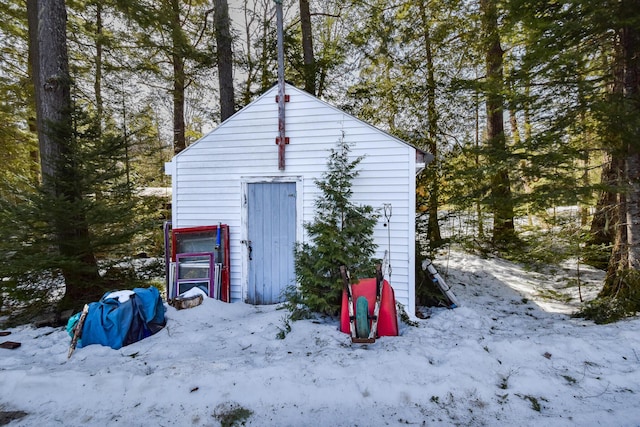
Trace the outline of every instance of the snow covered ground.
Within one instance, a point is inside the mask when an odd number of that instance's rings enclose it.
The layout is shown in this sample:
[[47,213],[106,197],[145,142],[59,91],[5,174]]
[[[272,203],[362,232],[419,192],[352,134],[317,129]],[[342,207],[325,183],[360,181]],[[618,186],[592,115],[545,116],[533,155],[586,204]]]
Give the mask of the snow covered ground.
[[[70,339],[63,329],[18,327],[6,338],[23,344],[16,350],[0,349],[0,416],[27,414],[11,422],[10,426],[207,426],[230,425],[271,426],[383,426],[387,425],[532,426],[640,426],[640,318],[603,326],[567,316],[578,303],[574,268],[558,269],[552,277],[527,271],[512,263],[453,252],[434,262],[462,303],[460,308],[422,310],[430,317],[417,321],[418,326],[402,325],[400,337],[384,337],[369,345],[352,345],[348,336],[339,332],[337,321],[297,321],[283,340],[276,337],[284,325],[285,312],[273,306],[253,306],[206,300],[202,306],[180,311],[167,309],[167,327],[157,334],[120,350],[94,345],[79,349],[67,360]],[[592,298],[603,274],[581,267],[582,294]]]

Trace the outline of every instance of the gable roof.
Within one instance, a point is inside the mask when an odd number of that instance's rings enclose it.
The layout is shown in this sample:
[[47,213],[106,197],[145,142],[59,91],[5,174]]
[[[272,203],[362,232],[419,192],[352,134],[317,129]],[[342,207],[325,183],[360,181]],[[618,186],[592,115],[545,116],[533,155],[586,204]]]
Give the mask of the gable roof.
[[[285,91],[289,95],[293,92],[311,99],[341,114],[343,114],[365,126],[385,135],[392,140],[416,150],[416,164],[425,165],[429,163],[434,159],[433,155],[420,149],[409,143],[358,118],[323,100],[311,94],[288,83],[285,83]],[[278,88],[276,84],[257,98],[228,118],[218,126],[173,157],[179,156],[204,139],[208,135],[216,131],[230,122],[238,119],[242,112],[249,110],[256,104],[261,102],[263,98],[270,96],[274,96],[274,91],[277,95]]]

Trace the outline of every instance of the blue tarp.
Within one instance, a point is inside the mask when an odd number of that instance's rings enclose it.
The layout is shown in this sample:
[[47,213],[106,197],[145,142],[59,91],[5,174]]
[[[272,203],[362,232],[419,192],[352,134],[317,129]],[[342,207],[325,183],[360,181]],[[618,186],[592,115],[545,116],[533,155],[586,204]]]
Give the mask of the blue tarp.
[[[117,349],[138,341],[151,335],[163,328],[166,323],[164,306],[158,290],[154,287],[148,288],[136,288],[131,291],[128,298],[109,297],[115,294],[111,292],[105,294],[100,301],[89,304],[89,308],[82,331],[81,339],[78,343],[78,348],[93,344],[99,344]],[[73,327],[71,318],[67,330]]]

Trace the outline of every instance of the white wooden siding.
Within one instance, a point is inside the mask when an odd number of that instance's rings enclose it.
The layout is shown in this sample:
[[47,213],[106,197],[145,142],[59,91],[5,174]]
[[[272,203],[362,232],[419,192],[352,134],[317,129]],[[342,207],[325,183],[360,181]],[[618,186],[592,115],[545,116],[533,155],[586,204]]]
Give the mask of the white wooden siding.
[[[243,300],[246,269],[245,248],[239,243],[243,238],[243,183],[275,179],[296,181],[299,195],[298,229],[302,231],[302,223],[314,220],[315,200],[320,194],[315,182],[325,172],[328,154],[342,137],[351,145],[351,157],[365,156],[358,167],[359,175],[353,183],[353,202],[360,204],[369,204],[379,211],[380,217],[374,231],[374,238],[379,247],[375,256],[382,258],[388,247],[388,234],[382,209],[384,203],[392,203],[391,232],[391,282],[398,301],[405,305],[410,313],[414,314],[415,166],[415,148],[287,84],[290,102],[286,103],[286,134],[291,140],[285,151],[285,171],[278,170],[278,148],[274,140],[278,136],[277,87],[273,88],[178,155],[172,160],[173,186],[173,226],[177,228],[225,223],[230,226],[231,272],[231,295],[233,301]],[[300,240],[306,238],[301,231]]]

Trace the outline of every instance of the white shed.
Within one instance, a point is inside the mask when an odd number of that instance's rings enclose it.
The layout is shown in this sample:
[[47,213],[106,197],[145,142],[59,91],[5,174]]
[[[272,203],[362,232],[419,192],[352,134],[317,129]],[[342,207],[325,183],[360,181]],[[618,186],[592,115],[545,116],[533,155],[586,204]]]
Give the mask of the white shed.
[[384,204],[391,204],[390,243],[385,217],[381,215],[373,234],[378,247],[376,257],[383,258],[385,250],[390,250],[392,271],[390,279],[396,298],[413,315],[415,308],[415,211],[416,176],[432,157],[407,143],[384,132],[293,86],[286,84],[286,135],[288,139],[284,155],[284,170],[279,167],[277,86],[272,88],[172,159],[166,166],[166,173],[172,176],[172,224],[174,228],[206,226],[221,223],[229,225],[230,272],[231,302],[244,301],[255,304],[281,302],[281,290],[295,282],[293,267],[293,243],[305,241],[304,224],[314,219],[314,202],[320,193],[314,181],[323,177],[329,152],[342,137],[351,145],[351,156],[366,156],[358,166],[359,176],[352,182],[353,202],[370,205],[381,212]]

